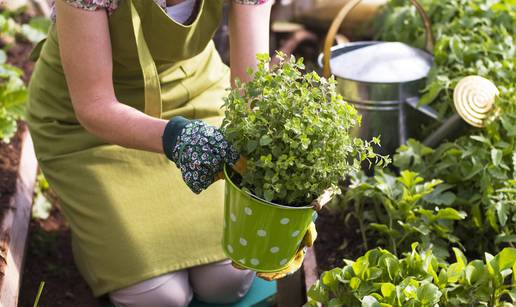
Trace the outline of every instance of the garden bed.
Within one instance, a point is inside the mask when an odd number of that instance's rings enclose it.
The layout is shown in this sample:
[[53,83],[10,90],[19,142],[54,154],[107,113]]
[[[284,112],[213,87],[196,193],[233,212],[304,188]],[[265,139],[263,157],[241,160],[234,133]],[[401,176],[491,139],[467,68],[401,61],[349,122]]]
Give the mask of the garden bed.
[[70,229],[58,207],[56,205],[52,210],[48,219],[44,220],[31,220],[29,233],[27,255],[24,267],[20,296],[20,306],[32,306],[40,283],[44,280],[45,286],[38,307],[64,307],[68,306],[81,307],[92,307],[99,306],[96,300],[75,266],[72,254]]
[[29,219],[36,176],[37,166],[31,138],[25,125],[20,125],[17,135],[12,140],[10,144],[1,144],[0,149],[0,185],[1,189],[0,204],[1,213],[0,236],[0,306],[17,306],[21,275],[20,274],[25,250]]

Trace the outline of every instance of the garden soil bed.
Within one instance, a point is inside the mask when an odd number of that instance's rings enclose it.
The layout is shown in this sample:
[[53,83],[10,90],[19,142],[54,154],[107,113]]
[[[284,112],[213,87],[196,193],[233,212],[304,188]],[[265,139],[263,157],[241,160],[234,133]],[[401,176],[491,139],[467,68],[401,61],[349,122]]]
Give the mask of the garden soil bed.
[[353,218],[347,226],[344,220],[343,214],[340,210],[326,208],[319,213],[316,225],[318,233],[318,237],[314,245],[315,255],[317,263],[317,269],[319,276],[323,272],[336,267],[342,267],[344,264],[343,259],[348,259],[353,260],[362,255],[365,251],[359,231],[359,227],[355,223]]
[[20,307],[32,306],[41,280],[46,282],[38,307],[66,307],[70,306],[79,307],[94,307],[99,305],[85,282],[78,272],[73,260],[69,227],[58,208],[52,209],[50,217],[45,220],[31,220],[28,248],[23,275],[20,297]]
[[8,208],[10,200],[16,191],[16,184],[18,167],[20,160],[20,154],[22,142],[22,129],[19,129],[15,137],[14,136],[9,144],[0,142],[0,220],[3,220],[4,211]]

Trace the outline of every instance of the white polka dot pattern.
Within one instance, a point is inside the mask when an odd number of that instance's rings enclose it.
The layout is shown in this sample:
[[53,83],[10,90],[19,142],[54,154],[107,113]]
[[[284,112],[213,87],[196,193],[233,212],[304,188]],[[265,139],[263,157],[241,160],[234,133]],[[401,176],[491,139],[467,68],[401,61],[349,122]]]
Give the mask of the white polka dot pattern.
[[253,213],[252,209],[248,207],[244,208],[244,211],[246,215],[251,216]]

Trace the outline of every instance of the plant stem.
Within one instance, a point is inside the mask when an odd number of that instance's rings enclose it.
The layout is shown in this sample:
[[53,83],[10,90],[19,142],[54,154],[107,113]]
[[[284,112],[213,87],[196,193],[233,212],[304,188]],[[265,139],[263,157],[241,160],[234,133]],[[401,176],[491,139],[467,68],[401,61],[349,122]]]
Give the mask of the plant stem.
[[38,306],[41,295],[42,294],[45,283],[46,282],[42,281],[39,286],[37,294],[33,307],[37,307]]
[[[391,250],[392,250],[394,254],[398,256],[397,251],[396,244],[394,239],[392,235],[389,235],[390,240],[391,244]],[[392,230],[393,219],[392,218],[390,214],[389,215],[389,229]]]
[[358,221],[361,234],[364,246],[366,251],[369,250],[368,245],[365,229],[363,221],[363,206],[364,204],[361,198],[360,198],[355,201],[355,213],[357,216]]

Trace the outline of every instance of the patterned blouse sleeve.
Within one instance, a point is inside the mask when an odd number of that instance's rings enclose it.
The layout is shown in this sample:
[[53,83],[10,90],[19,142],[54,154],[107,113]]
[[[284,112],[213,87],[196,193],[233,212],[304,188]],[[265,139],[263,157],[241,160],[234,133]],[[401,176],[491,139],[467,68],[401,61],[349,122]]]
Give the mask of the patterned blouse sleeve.
[[254,5],[258,5],[263,4],[269,1],[270,0],[233,0],[233,2],[239,4]]
[[92,11],[101,9],[105,9],[111,12],[112,11],[116,9],[120,0],[63,0],[67,3],[77,8],[88,10]]

